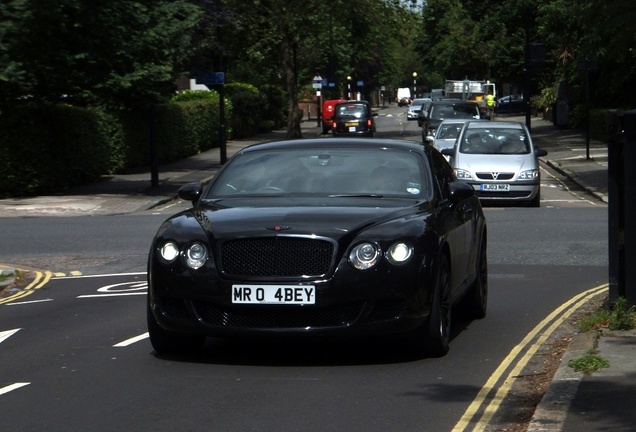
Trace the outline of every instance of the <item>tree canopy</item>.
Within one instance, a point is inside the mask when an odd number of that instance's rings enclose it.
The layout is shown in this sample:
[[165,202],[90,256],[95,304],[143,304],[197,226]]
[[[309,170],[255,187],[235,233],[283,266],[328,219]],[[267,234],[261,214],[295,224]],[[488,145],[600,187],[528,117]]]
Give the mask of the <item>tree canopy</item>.
[[364,85],[358,89],[366,97],[376,90],[411,86],[415,71],[420,89],[440,88],[444,79],[488,79],[519,93],[523,89],[525,48],[529,44],[543,44],[546,53],[543,68],[533,73],[534,92],[553,87],[557,81],[567,81],[569,95],[575,102],[581,97],[584,78],[578,67],[583,59],[597,59],[600,69],[592,75],[592,99],[596,106],[628,107],[636,102],[636,96],[628,87],[636,67],[636,33],[628,30],[636,18],[636,3],[630,0],[576,0],[479,0],[358,0],[354,6],[348,1],[227,0],[7,0],[0,3],[0,111],[27,100],[45,103],[65,102],[78,105],[141,106],[166,99],[174,92],[176,77],[217,70],[225,72],[227,81],[280,88],[288,97],[288,137],[299,136],[297,103],[317,73],[335,84],[323,90],[326,97],[345,95],[348,76]]

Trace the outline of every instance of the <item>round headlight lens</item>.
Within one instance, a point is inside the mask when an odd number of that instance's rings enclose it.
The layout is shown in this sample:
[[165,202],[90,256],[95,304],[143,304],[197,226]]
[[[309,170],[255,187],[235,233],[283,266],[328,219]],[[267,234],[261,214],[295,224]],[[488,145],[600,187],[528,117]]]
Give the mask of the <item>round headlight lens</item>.
[[399,242],[392,245],[389,250],[387,254],[387,258],[389,262],[396,265],[405,263],[410,259],[413,254],[413,248],[408,244],[404,242]]
[[360,270],[365,270],[371,268],[376,265],[380,258],[381,254],[380,248],[376,244],[370,243],[362,243],[353,248],[349,256],[349,260],[353,267]]
[[165,261],[170,262],[174,261],[179,254],[179,250],[175,242],[171,241],[167,242],[161,247],[160,252],[161,256]]
[[193,269],[197,269],[204,265],[207,260],[208,254],[206,247],[200,243],[194,243],[188,247],[185,254],[186,256],[186,265]]

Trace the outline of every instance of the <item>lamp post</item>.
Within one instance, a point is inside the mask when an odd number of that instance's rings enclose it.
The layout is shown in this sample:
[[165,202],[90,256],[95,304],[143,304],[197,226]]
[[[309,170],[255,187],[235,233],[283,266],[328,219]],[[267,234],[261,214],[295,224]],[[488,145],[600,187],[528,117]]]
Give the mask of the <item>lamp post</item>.
[[417,98],[416,97],[416,84],[417,72],[413,72],[414,84],[413,99]]
[[350,101],[352,99],[351,96],[351,76],[348,76],[346,77],[347,81],[347,88],[348,92],[347,93],[347,97]]

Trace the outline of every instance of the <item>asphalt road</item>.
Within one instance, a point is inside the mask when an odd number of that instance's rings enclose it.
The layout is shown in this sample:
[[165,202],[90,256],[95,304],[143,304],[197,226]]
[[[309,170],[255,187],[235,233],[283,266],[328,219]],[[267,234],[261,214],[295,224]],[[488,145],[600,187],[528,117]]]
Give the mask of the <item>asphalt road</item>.
[[[557,176],[544,175],[543,200],[541,208],[488,207],[490,292],[488,317],[480,321],[455,322],[450,353],[438,359],[408,357],[392,340],[377,339],[343,342],[228,341],[209,339],[202,354],[194,356],[156,357],[145,335],[145,261],[151,237],[163,218],[187,204],[174,202],[168,206],[134,214],[98,217],[0,218],[3,236],[0,246],[0,261],[18,263],[41,270],[42,278],[29,295],[0,305],[0,430],[61,431],[77,430],[232,431],[428,431],[483,430],[488,410],[497,408],[496,388],[503,388],[506,377],[531,348],[525,338],[550,314],[573,297],[607,281],[607,209]],[[379,136],[396,136],[419,140],[417,122],[407,122],[402,109],[388,110],[378,121]],[[509,355],[519,348],[519,356]]]

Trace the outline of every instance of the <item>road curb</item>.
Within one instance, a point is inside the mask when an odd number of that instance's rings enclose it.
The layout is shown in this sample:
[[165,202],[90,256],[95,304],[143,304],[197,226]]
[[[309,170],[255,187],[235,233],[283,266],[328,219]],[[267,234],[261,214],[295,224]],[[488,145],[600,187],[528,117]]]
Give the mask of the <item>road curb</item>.
[[531,432],[554,432],[562,430],[571,404],[574,399],[583,376],[584,372],[577,372],[567,365],[570,361],[588,353],[590,349],[595,348],[597,341],[597,332],[585,332],[574,335],[564,355],[549,387],[535,411],[527,430]]

